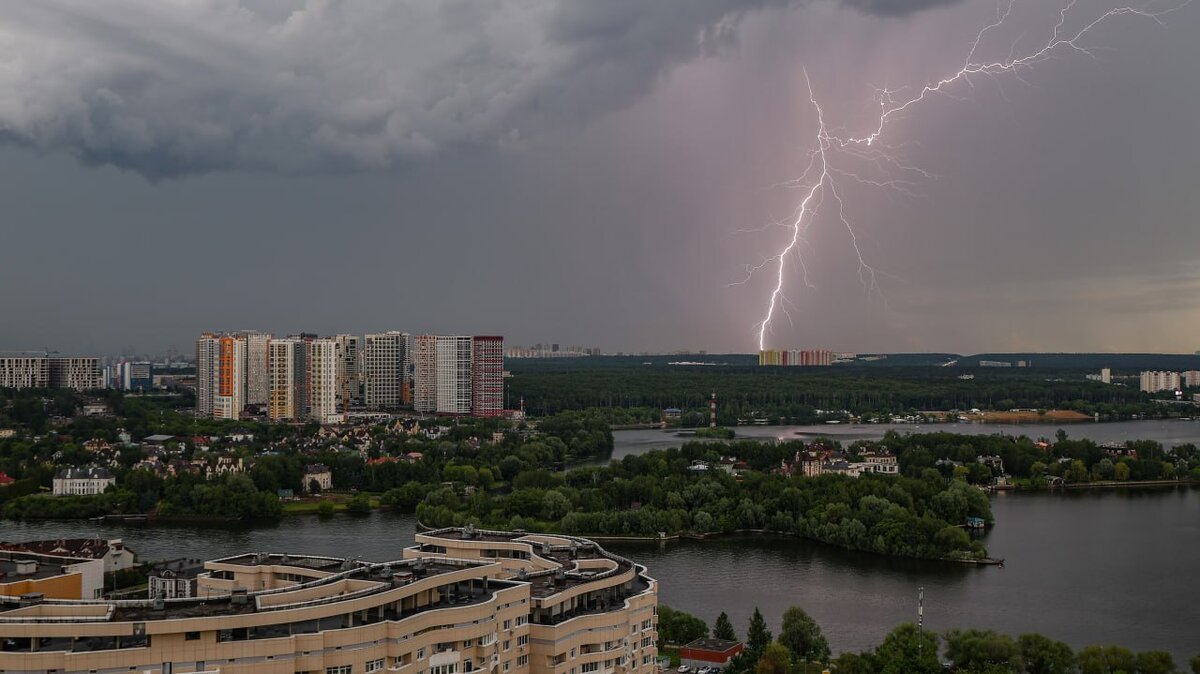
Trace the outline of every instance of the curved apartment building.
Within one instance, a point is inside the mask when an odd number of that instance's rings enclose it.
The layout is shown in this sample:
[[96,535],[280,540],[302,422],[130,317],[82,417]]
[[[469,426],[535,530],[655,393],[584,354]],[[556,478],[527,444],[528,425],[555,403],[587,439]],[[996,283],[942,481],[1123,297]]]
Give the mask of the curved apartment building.
[[657,585],[644,568],[583,538],[474,530],[468,527],[417,534],[417,545],[404,550],[402,559],[387,562],[282,554],[248,554],[207,562],[194,598],[149,601],[53,600],[34,594],[0,597],[0,673],[75,674],[141,672],[176,674],[199,672],[290,674],[364,674],[382,672],[409,674],[652,674],[655,664]]

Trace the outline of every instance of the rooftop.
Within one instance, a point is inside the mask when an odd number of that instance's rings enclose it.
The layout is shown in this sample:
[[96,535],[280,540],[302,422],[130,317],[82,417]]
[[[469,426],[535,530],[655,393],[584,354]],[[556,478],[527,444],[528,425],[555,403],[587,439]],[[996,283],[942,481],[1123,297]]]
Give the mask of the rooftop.
[[741,645],[741,642],[706,637],[695,640],[685,645],[685,648],[724,653]]

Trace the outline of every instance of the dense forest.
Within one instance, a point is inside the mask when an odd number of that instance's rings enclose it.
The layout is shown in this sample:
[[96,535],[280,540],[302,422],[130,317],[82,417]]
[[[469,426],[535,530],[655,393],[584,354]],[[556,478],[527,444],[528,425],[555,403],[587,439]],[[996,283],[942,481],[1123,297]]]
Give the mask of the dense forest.
[[793,368],[640,366],[586,367],[567,364],[555,367],[514,365],[508,393],[510,401],[523,400],[529,414],[538,415],[591,408],[644,408],[652,418],[658,409],[677,408],[703,414],[714,391],[718,397],[718,423],[730,426],[759,419],[772,423],[807,423],[831,417],[827,412],[882,416],[925,410],[1008,410],[1013,408],[1074,410],[1108,419],[1128,419],[1135,415],[1166,416],[1170,411],[1133,387],[1108,385],[1085,380],[1080,373],[1069,377],[1014,370],[976,371],[975,379],[962,380],[958,368]]
[[[947,481],[937,470],[927,469],[917,478],[866,475],[857,479],[836,475],[790,477],[764,472],[779,465],[781,447],[751,442],[727,444],[691,443],[679,448],[628,456],[607,466],[579,468],[564,475],[538,470],[517,474],[508,493],[477,491],[467,494],[446,485],[428,492],[416,507],[420,521],[429,526],[459,525],[471,522],[489,527],[557,531],[585,535],[646,536],[762,530],[808,538],[856,550],[918,558],[983,558],[987,552],[960,527],[969,516],[992,520],[987,495],[959,480]],[[738,476],[719,469],[695,470],[696,461],[715,465],[722,455],[745,461],[748,467]]]

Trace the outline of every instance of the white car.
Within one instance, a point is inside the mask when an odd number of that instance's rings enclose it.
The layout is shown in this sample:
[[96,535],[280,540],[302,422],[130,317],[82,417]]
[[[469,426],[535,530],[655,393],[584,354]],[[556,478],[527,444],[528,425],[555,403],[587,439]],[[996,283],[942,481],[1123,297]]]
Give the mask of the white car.
[[699,669],[697,674],[711,674],[711,668],[707,666],[706,666]]
[[679,674],[688,674],[691,670],[690,666],[685,665],[681,665],[677,670]]

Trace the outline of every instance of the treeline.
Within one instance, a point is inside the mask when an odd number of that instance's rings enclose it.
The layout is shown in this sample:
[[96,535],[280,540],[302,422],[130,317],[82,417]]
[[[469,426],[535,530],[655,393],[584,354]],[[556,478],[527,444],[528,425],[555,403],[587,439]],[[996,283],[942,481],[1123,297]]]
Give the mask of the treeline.
[[[836,475],[792,477],[765,472],[779,465],[780,447],[760,443],[741,442],[728,444],[688,443],[683,447],[630,456],[604,467],[586,467],[563,475],[540,470],[522,472],[513,479],[511,492],[499,493],[478,490],[470,493],[447,486],[430,489],[416,506],[419,518],[425,525],[441,527],[471,523],[494,528],[545,530],[584,535],[635,536],[724,533],[742,530],[760,530],[803,537],[857,550],[916,558],[984,558],[986,550],[960,527],[971,516],[993,521],[987,496],[961,481],[947,481],[935,470],[927,470],[919,478],[867,475],[857,479]],[[745,460],[750,468],[737,476],[716,467],[722,455]],[[708,470],[693,470],[694,462],[706,462]]]
[[127,476],[129,481],[120,487],[111,487],[103,494],[84,496],[54,496],[47,494],[33,494],[13,499],[3,504],[3,517],[13,519],[73,519],[115,515],[155,513],[162,518],[197,518],[223,520],[258,520],[278,518],[281,514],[281,507],[276,494],[257,489],[253,481],[245,475],[231,474],[209,480],[194,476],[184,476],[162,479],[144,471],[132,471]]
[[1061,429],[1054,440],[1041,445],[1030,438],[996,435],[980,436],[940,433],[902,435],[889,431],[879,443],[897,455],[902,472],[907,475],[918,475],[926,469],[937,468],[948,477],[959,477],[973,484],[987,484],[1001,474],[1001,466],[981,463],[979,457],[998,457],[1002,462],[1003,472],[1021,481],[1022,485],[1032,488],[1045,486],[1049,477],[1059,477],[1069,483],[1115,480],[1119,481],[1189,479],[1200,481],[1200,450],[1191,443],[1168,449],[1153,441],[1130,441],[1118,448],[1105,448],[1088,439],[1072,439]]
[[1010,372],[978,372],[973,380],[958,380],[958,370],[943,368],[876,368],[641,367],[625,366],[578,368],[566,367],[515,369],[509,384],[510,396],[523,398],[528,412],[538,416],[566,410],[633,408],[656,410],[673,407],[698,414],[706,412],[711,392],[718,392],[718,420],[721,425],[734,425],[741,419],[759,418],[774,423],[806,423],[830,417],[818,414],[818,410],[846,411],[853,414],[885,415],[927,410],[1011,409],[1017,408],[1074,410],[1108,419],[1124,419],[1135,415],[1166,416],[1170,411],[1136,389],[1076,379],[1060,381],[1048,380],[1045,375]]
[[[898,626],[876,647],[860,653],[843,653],[834,659],[820,627],[802,608],[794,606],[784,611],[779,637],[774,639],[757,607],[746,629],[745,651],[725,668],[726,674],[795,674],[827,667],[836,674],[938,674],[947,671],[966,674],[1182,674],[1170,654],[1163,651],[1136,652],[1116,645],[1088,646],[1076,652],[1067,644],[1036,633],[1027,633],[1015,638],[989,630],[950,630],[940,634],[910,623]],[[708,626],[697,617],[665,606],[659,606],[660,649],[667,644],[681,645],[709,634]],[[725,613],[719,614],[711,634],[717,638],[738,640],[738,635]],[[1191,673],[1200,674],[1200,654],[1188,660]]]

